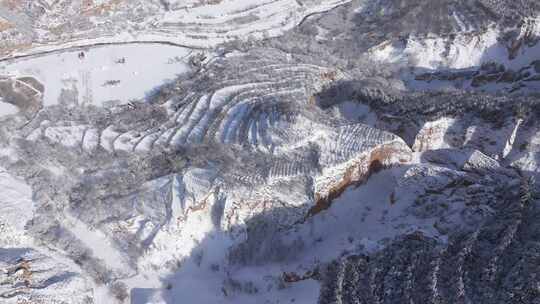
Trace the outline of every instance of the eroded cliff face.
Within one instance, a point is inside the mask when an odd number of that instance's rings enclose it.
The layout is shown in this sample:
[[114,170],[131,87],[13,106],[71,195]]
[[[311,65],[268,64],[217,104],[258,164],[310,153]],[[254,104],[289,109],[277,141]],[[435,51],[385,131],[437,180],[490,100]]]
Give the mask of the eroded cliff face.
[[378,146],[364,153],[357,158],[351,160],[337,168],[326,169],[328,176],[323,177],[321,182],[317,185],[317,189],[315,193],[315,205],[309,209],[307,217],[311,217],[331,207],[333,201],[346,191],[349,187],[357,187],[365,182],[374,174],[388,168],[405,165],[412,160],[412,152],[408,146],[400,139],[396,138],[394,142]]

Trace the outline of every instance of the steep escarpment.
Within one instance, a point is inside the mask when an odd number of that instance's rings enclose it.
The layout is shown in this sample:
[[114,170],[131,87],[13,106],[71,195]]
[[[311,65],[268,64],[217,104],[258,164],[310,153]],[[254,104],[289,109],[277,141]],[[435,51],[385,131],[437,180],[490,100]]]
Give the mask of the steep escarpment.
[[394,142],[378,146],[371,150],[369,150],[359,157],[351,160],[348,162],[337,167],[322,169],[330,173],[325,176],[323,176],[317,185],[317,191],[315,195],[315,204],[309,211],[307,215],[309,217],[313,216],[329,208],[334,200],[337,198],[350,187],[354,187],[360,185],[368,180],[370,176],[378,172],[383,169],[406,164],[410,161],[412,157],[410,149],[401,139],[396,138]]

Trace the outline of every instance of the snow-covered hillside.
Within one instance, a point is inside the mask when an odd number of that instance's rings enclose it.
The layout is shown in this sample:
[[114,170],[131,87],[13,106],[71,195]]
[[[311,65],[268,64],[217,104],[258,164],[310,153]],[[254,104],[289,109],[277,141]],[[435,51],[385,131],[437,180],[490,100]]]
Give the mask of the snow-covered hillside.
[[540,73],[540,6],[536,1],[380,0],[133,0],[0,0],[0,163],[0,303],[106,304],[241,303],[370,303],[494,303],[537,303],[540,250],[540,193],[535,179],[540,177],[539,77]]
[[4,56],[13,54],[34,53],[41,51],[65,48],[71,46],[81,46],[99,43],[132,42],[165,42],[197,48],[210,48],[228,41],[266,38],[277,36],[299,24],[304,17],[328,10],[351,0],[304,0],[300,1],[278,0],[236,0],[198,1],[140,0],[133,1],[113,0],[103,1],[83,0],[66,0],[49,2],[24,0],[19,2],[7,1],[0,3],[0,16],[5,24],[0,32],[2,52]]

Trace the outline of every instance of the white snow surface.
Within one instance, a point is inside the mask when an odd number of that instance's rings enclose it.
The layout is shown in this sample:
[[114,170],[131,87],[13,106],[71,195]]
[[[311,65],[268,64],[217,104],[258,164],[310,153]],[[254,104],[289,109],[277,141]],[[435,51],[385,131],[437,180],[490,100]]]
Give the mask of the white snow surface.
[[17,107],[11,104],[4,102],[0,99],[0,118],[3,116],[14,115],[12,114],[17,114],[19,110],[18,109]]
[[[213,220],[212,210],[219,201],[216,189],[212,185],[216,172],[210,169],[191,169],[181,176],[176,175],[161,179],[161,183],[170,178],[171,185],[172,213],[172,221],[159,231],[148,251],[138,262],[139,275],[121,281],[131,289],[131,301],[135,304],[156,304],[175,303],[181,300],[190,303],[212,304],[217,303],[232,303],[245,304],[257,302],[264,303],[287,303],[294,299],[295,303],[307,304],[316,303],[319,292],[319,283],[313,280],[288,285],[283,288],[278,288],[277,283],[282,274],[288,268],[270,264],[259,266],[244,266],[240,268],[230,267],[227,261],[228,250],[243,239],[234,239],[234,231],[226,230]],[[224,295],[225,282],[229,277],[242,283],[252,282],[258,291],[255,295],[228,288]],[[97,299],[97,304],[107,304],[106,297],[101,300]]]
[[8,173],[0,166],[0,248],[7,248],[20,245],[26,238],[24,235],[24,227],[27,222],[32,219],[34,206],[33,205],[31,188],[22,180]]
[[65,213],[65,222],[69,224],[67,226],[71,232],[75,234],[87,247],[92,249],[94,256],[100,259],[106,264],[108,268],[121,273],[130,268],[124,258],[120,253],[120,251],[113,247],[110,240],[99,230],[91,228],[73,216]]
[[[404,167],[385,170],[372,176],[365,184],[357,188],[350,188],[334,201],[331,208],[310,219],[303,225],[296,229],[290,236],[290,242],[300,234],[307,245],[300,259],[301,263],[296,267],[312,267],[318,264],[332,261],[336,256],[336,252],[372,252],[382,248],[386,241],[391,240],[400,235],[417,231],[421,231],[425,234],[445,241],[445,237],[439,234],[434,228],[435,218],[420,219],[405,211],[413,205],[418,192],[423,188],[419,185],[408,185],[408,181],[413,178],[417,171],[427,170],[420,165],[409,168]],[[440,168],[435,170],[445,170]]]
[[[212,221],[211,211],[218,198],[214,193],[205,200],[208,204],[201,209],[192,210],[184,223],[173,221],[160,231],[148,253],[138,262],[141,273],[137,276],[123,281],[132,289],[132,302],[138,304],[151,304],[174,303],[180,299],[192,303],[283,303],[316,303],[319,292],[319,284],[313,280],[287,284],[281,289],[276,283],[284,272],[294,272],[300,275],[336,258],[336,253],[372,252],[378,250],[397,236],[420,230],[425,234],[446,241],[446,236],[440,234],[434,227],[437,218],[419,218],[407,211],[412,207],[417,196],[423,192],[426,185],[448,185],[458,173],[445,168],[412,164],[407,166],[388,169],[374,175],[364,185],[349,189],[335,200],[331,208],[290,229],[280,232],[280,238],[286,245],[301,238],[306,245],[291,258],[279,263],[268,262],[261,265],[244,265],[238,268],[227,264],[227,251],[241,240],[233,238],[234,232],[215,225]],[[213,178],[211,172],[190,172],[186,175],[200,175],[195,179],[181,181],[178,177],[173,177],[173,218],[180,219],[186,214],[178,198],[186,195],[196,197],[202,193],[213,193],[205,184]],[[229,277],[241,283],[251,282],[258,290],[256,295],[224,288]],[[464,204],[454,203],[449,208],[455,216],[464,208]],[[180,261],[178,268],[171,268],[167,266],[172,259]],[[460,217],[449,216],[450,222],[459,223]],[[188,186],[194,182],[200,185]],[[183,196],[179,191],[187,191]],[[220,267],[212,269],[215,264]]]
[[[400,42],[392,43],[387,42],[372,49],[371,56],[374,60],[389,63],[397,63],[402,62],[414,67],[432,69],[448,68],[455,69],[467,68],[479,65],[484,62],[495,58],[500,59],[505,57],[504,49],[495,51],[490,49],[497,45],[497,38],[499,35],[499,31],[495,29],[491,29],[478,36],[472,36],[468,34],[459,35],[447,51],[447,39],[440,37],[433,37],[421,38],[413,37],[409,39],[404,43]],[[486,53],[489,49],[492,53],[488,57]]]
[[[9,61],[0,62],[0,73],[18,77],[30,76],[34,77],[44,85],[44,106],[57,105],[63,91],[76,90],[77,99],[79,104],[100,106],[126,103],[133,99],[141,99],[151,94],[153,89],[191,70],[185,60],[192,50],[185,48],[160,44],[130,44],[128,45],[113,45],[61,52]],[[0,115],[9,110],[0,102]]]

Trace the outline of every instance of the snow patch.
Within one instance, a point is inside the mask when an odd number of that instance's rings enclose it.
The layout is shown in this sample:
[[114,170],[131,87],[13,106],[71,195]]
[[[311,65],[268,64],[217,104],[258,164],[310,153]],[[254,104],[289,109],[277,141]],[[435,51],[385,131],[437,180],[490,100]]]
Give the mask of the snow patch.
[[4,102],[0,99],[0,117],[17,114],[19,111],[19,109],[15,106],[11,104]]
[[[190,52],[187,48],[157,44],[134,44],[130,45],[115,45],[89,48],[85,50],[61,52],[4,62],[0,63],[0,73],[18,77],[33,76],[45,86],[44,105],[49,106],[58,104],[62,96],[70,92],[76,96],[77,102],[81,104],[101,106],[109,104],[126,103],[133,99],[141,99],[152,93],[152,90],[170,80],[190,71],[186,59]],[[5,106],[0,102],[0,115]]]
[[20,245],[25,242],[26,237],[24,234],[25,229],[24,227],[28,221],[32,219],[34,210],[34,206],[32,198],[32,188],[22,180],[10,174],[0,166],[0,246],[5,248]]

